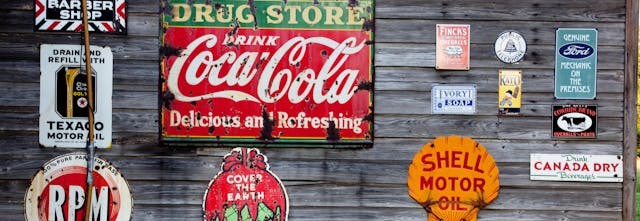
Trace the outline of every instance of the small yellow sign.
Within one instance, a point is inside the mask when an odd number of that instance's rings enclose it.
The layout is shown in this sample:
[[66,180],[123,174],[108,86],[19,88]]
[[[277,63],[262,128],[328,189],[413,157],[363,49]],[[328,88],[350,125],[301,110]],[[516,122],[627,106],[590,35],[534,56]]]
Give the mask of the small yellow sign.
[[521,109],[522,77],[522,70],[499,70],[499,89],[498,102],[499,114],[503,114],[507,115],[514,114],[519,114]]
[[499,171],[492,157],[481,144],[468,137],[450,136],[437,138],[432,142],[425,144],[419,152],[414,156],[413,161],[408,170],[408,191],[410,196],[428,212],[428,220],[442,221],[476,221],[479,210],[492,202],[498,197],[499,185]]

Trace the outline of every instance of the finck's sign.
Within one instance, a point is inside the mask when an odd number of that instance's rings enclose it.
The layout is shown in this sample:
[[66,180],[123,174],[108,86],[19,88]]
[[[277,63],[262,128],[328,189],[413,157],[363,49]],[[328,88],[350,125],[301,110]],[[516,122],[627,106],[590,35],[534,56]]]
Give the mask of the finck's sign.
[[322,2],[315,4],[311,1],[249,1],[227,0],[212,4],[204,0],[191,2],[171,0],[164,3],[164,20],[162,75],[164,80],[162,93],[162,136],[164,141],[205,141],[284,144],[285,143],[365,145],[372,143],[372,112],[373,108],[372,91],[372,13],[373,5],[372,1],[360,1]]
[[450,136],[436,138],[433,142],[425,144],[422,148],[414,157],[408,171],[408,190],[411,197],[429,212],[427,220],[463,220],[476,221],[479,209],[489,204],[498,197],[499,185],[499,171],[492,157],[482,145],[467,137]]

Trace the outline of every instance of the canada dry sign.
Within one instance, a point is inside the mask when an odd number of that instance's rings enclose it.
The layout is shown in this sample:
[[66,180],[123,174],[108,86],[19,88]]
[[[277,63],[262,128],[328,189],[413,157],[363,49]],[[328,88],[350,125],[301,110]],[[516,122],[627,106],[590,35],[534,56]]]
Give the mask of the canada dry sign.
[[450,136],[436,138],[433,142],[425,144],[422,148],[414,157],[408,171],[408,191],[410,196],[428,212],[428,220],[434,221],[458,221],[462,220],[469,221],[476,221],[479,210],[492,202],[498,197],[499,185],[499,171],[492,157],[482,145],[467,137]]

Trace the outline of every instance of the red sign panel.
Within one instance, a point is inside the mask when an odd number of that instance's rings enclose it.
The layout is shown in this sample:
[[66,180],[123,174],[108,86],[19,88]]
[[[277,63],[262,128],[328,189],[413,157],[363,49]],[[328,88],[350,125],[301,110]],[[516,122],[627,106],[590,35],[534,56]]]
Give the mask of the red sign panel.
[[469,52],[470,44],[470,25],[446,24],[436,24],[436,69],[441,70],[470,70],[469,62],[470,56]]
[[258,149],[236,148],[224,157],[224,161],[222,165],[221,170],[211,182],[203,200],[204,220],[209,221],[238,220],[277,220],[286,221],[288,217],[288,208],[289,206],[287,194],[283,184],[277,176],[270,171],[266,156],[261,154]]
[[162,136],[164,141],[203,141],[267,143],[283,144],[287,143],[363,145],[372,143],[372,58],[373,54],[371,24],[373,4],[368,1],[360,1],[356,4],[346,2],[322,2],[316,5],[311,2],[243,1],[226,0],[214,7],[204,1],[186,4],[169,1],[165,4],[162,71]]
[[56,157],[45,164],[32,180],[25,197],[25,221],[49,221],[54,220],[83,221],[85,216],[87,204],[91,207],[91,220],[108,221],[130,221],[132,209],[132,199],[128,184],[118,169],[109,162],[96,157],[94,163],[96,169],[93,172],[93,184],[91,202],[86,198],[87,156],[83,153],[71,153]]

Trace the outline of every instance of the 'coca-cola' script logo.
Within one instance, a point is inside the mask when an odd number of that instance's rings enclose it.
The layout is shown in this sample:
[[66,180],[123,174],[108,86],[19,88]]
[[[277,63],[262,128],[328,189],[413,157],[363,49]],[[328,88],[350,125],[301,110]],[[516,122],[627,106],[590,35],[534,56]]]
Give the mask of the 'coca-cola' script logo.
[[[260,103],[274,103],[286,96],[291,104],[297,104],[309,97],[317,104],[325,102],[332,104],[336,102],[343,104],[351,99],[357,88],[357,79],[359,70],[342,68],[349,57],[361,51],[365,46],[365,40],[359,43],[355,37],[350,37],[341,42],[323,37],[293,37],[281,45],[273,54],[266,52],[245,51],[238,55],[235,51],[230,50],[224,53],[214,53],[213,47],[225,45],[218,42],[216,35],[206,34],[192,41],[170,67],[167,83],[168,90],[174,94],[176,100],[187,102],[218,98],[229,99],[236,102],[245,101]],[[295,73],[290,69],[284,68],[276,69],[284,59],[291,66],[298,64],[307,56],[308,45],[321,45],[334,50],[329,52],[328,56],[319,71],[307,68]],[[204,83],[213,86],[201,93],[194,93],[191,88]],[[249,83],[254,80],[258,74],[257,85]],[[240,88],[242,89],[228,89],[229,87]],[[251,89],[255,90],[252,94]]]

